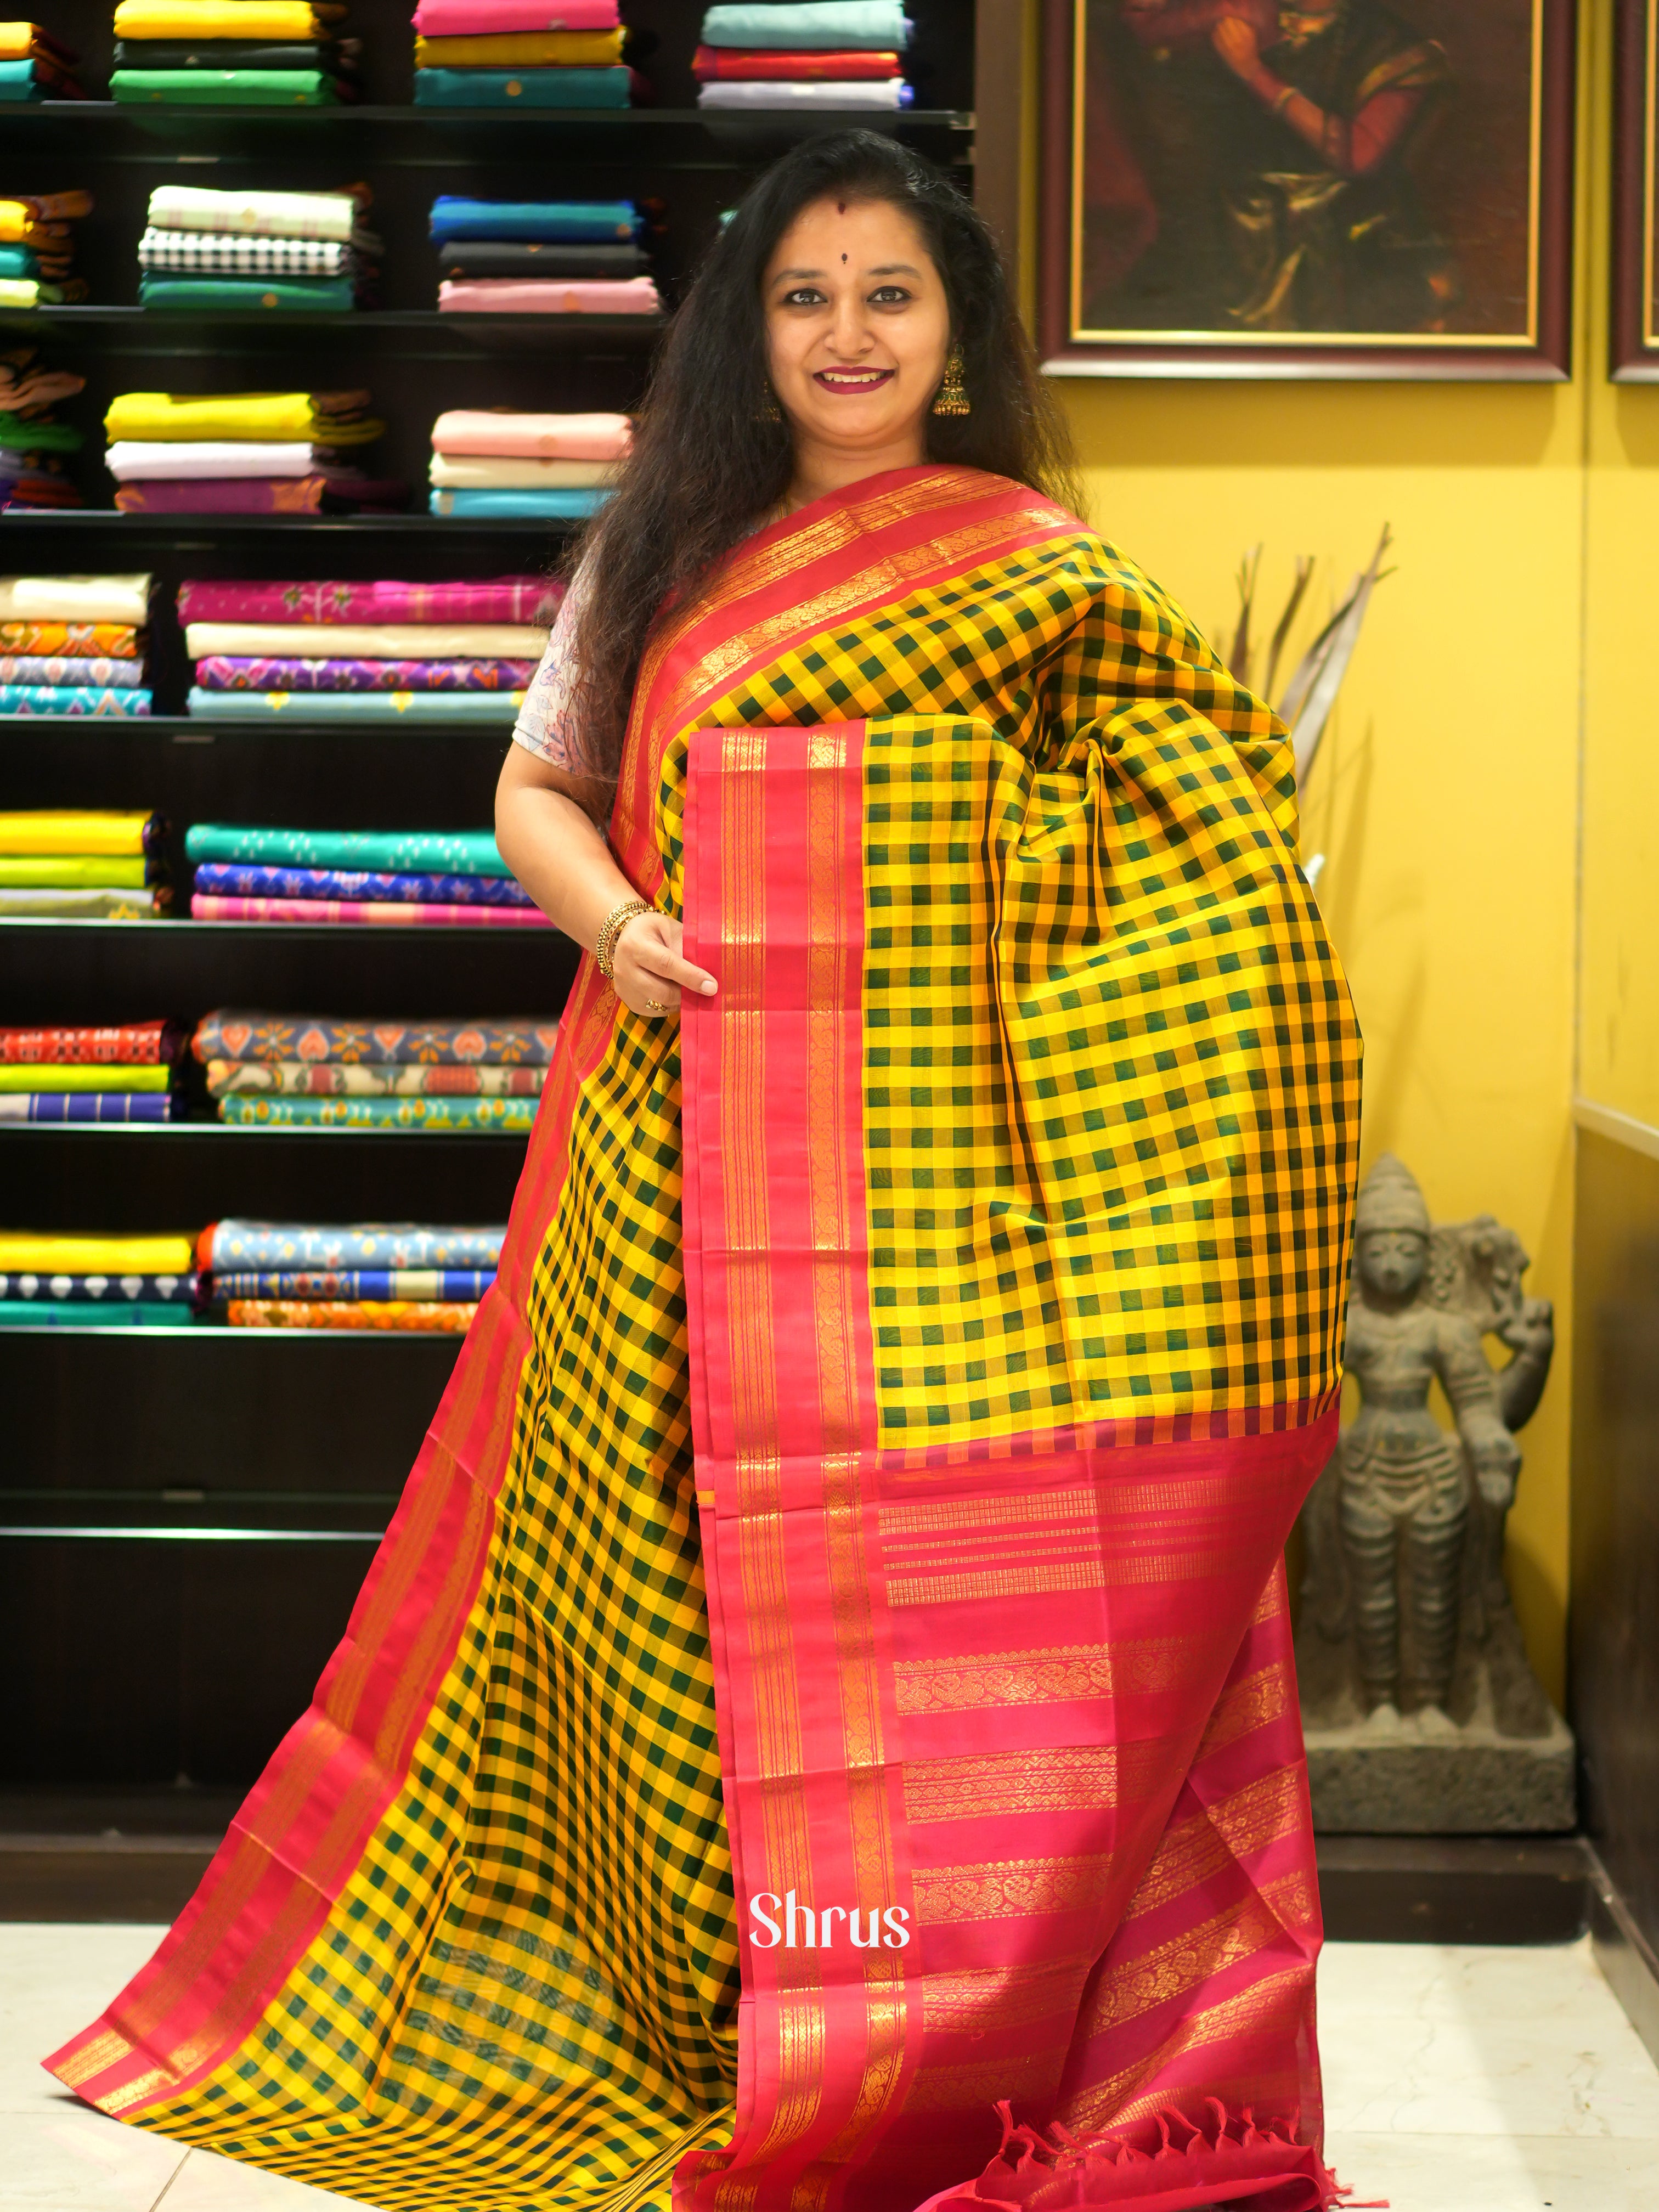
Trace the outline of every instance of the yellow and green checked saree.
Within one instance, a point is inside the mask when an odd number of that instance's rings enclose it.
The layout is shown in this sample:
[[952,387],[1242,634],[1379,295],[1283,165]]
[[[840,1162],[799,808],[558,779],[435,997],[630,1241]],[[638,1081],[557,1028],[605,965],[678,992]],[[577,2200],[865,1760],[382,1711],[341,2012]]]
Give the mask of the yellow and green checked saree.
[[501,1264],[340,1650],[158,1956],[52,2067],[104,2111],[383,2207],[499,2212],[905,2212],[954,2185],[954,2204],[1133,2203],[1149,2212],[1260,2197],[1277,2212],[1328,2206],[1312,2003],[1318,1909],[1279,1547],[1333,1437],[1358,1119],[1358,1048],[1345,986],[1299,872],[1285,736],[1151,583],[1073,519],[1005,480],[933,466],[867,479],[751,538],[653,640],[640,680],[611,834],[631,879],[675,914],[722,988],[674,1026],[630,1015],[586,962],[569,1004]]

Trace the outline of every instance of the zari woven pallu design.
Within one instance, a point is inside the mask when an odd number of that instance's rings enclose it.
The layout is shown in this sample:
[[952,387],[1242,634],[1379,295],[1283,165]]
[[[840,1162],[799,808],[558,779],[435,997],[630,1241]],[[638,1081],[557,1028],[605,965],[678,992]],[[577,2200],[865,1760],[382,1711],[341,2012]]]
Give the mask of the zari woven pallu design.
[[1313,2015],[1318,1903],[1280,1554],[1299,1502],[1333,1443],[1358,1110],[1358,1047],[1346,987],[1296,863],[1287,741],[1154,586],[1074,520],[1005,480],[933,466],[874,477],[761,532],[653,643],[640,681],[611,835],[631,880],[677,915],[722,988],[674,1026],[627,1012],[586,961],[572,994],[500,1264],[342,1645],[157,1957],[52,2067],[102,2110],[381,2207],[512,2212],[906,2212],[937,2191],[1025,2197],[1060,2136],[1019,2165],[996,2117],[1100,2140],[1071,2203],[1328,2204]]

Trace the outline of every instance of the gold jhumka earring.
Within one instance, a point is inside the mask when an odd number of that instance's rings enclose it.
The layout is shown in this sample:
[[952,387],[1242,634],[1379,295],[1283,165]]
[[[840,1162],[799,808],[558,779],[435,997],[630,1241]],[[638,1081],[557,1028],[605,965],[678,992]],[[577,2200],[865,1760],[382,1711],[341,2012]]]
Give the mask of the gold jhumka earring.
[[965,416],[972,411],[963,380],[963,362],[960,347],[953,345],[947,357],[943,381],[933,403],[931,412],[939,416]]
[[756,419],[763,423],[774,424],[782,422],[782,416],[775,393],[769,385],[765,389],[761,403],[756,412]]

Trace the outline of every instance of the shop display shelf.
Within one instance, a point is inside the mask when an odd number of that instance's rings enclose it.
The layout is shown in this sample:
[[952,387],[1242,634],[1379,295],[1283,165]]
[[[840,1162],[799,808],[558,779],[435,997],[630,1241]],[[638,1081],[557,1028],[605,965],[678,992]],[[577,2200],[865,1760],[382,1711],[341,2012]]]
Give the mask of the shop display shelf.
[[[51,562],[56,540],[67,557],[77,543],[104,531],[111,535],[114,555],[126,544],[137,550],[148,544],[173,544],[184,538],[204,542],[257,540],[270,533],[289,538],[418,538],[448,543],[467,539],[489,543],[507,538],[517,547],[544,541],[550,546],[568,538],[580,525],[546,518],[497,520],[412,514],[325,515],[124,514],[110,508],[82,508],[50,513],[0,514],[0,563],[11,574],[23,560]],[[25,555],[19,540],[36,533],[41,543]]]
[[859,108],[742,112],[643,106],[624,109],[456,108],[364,103],[282,107],[143,105],[95,99],[20,103],[7,111],[6,124],[27,141],[105,157],[171,161],[179,145],[228,161],[258,161],[349,139],[350,152],[368,160],[445,159],[482,153],[500,158],[502,132],[539,165],[633,161],[716,167],[746,167],[766,159],[810,132],[853,127],[870,128],[951,158],[967,154],[976,121],[971,110],[947,107],[885,111]]
[[441,313],[434,309],[356,309],[342,313],[270,311],[174,312],[129,305],[90,305],[0,311],[0,330],[76,352],[93,345],[109,356],[213,359],[250,353],[311,353],[327,343],[342,348],[394,347],[407,359],[466,360],[481,349],[553,356],[582,355],[595,359],[649,351],[666,326],[666,315],[495,314]]

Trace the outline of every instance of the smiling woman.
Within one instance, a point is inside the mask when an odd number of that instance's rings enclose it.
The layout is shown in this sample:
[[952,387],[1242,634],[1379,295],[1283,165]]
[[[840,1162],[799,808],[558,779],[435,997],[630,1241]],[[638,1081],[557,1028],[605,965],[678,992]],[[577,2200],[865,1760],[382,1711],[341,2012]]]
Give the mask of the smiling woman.
[[907,2212],[945,2193],[955,2212],[1040,2202],[1168,2212],[1237,2200],[1294,2212],[1328,2207],[1312,2004],[1320,1921],[1280,1553],[1300,1501],[1333,1447],[1358,1121],[1358,1044],[1345,986],[1297,860],[1287,738],[1154,584],[1070,512],[1060,441],[983,224],[949,182],[884,138],[849,134],[801,148],[757,183],[679,313],[617,494],[595,523],[499,782],[499,844],[539,906],[586,945],[496,1273],[340,1651],[158,1958],[53,2067],[104,2110],[379,2205],[422,2212]]

